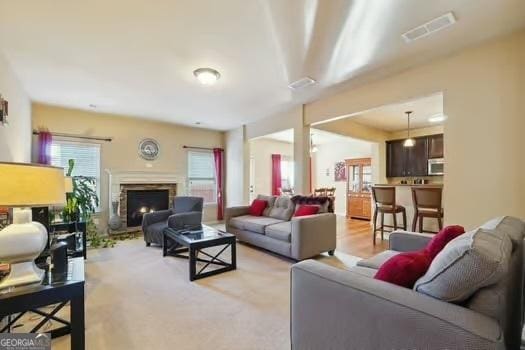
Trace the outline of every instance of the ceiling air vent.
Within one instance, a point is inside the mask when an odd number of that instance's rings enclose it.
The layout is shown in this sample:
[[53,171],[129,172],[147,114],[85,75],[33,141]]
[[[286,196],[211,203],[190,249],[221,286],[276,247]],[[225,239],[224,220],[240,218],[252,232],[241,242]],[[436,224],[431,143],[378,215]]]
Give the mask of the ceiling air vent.
[[429,35],[445,28],[455,23],[456,19],[453,13],[449,11],[449,13],[443,15],[427,22],[402,34],[402,36],[407,43],[409,43],[415,40],[425,37]]
[[308,86],[315,84],[316,82],[315,80],[309,77],[305,77],[289,84],[288,87],[293,90],[297,90],[302,89]]

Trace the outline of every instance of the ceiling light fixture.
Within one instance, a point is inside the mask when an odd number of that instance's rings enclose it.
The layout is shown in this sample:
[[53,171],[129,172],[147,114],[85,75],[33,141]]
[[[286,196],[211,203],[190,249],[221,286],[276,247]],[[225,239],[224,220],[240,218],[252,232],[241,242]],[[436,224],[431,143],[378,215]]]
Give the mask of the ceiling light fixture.
[[403,142],[404,147],[413,147],[415,144],[415,139],[411,138],[410,135],[410,115],[412,112],[413,111],[409,111],[405,112],[407,115],[407,139],[405,139],[404,144]]
[[446,120],[446,116],[442,114],[437,114],[428,118],[428,121],[432,123],[437,123],[442,122]]
[[201,84],[206,85],[214,85],[221,76],[220,74],[217,70],[210,68],[199,68],[193,71],[194,76],[198,79]]
[[304,77],[300,79],[291,83],[288,85],[289,89],[293,90],[297,90],[305,88],[316,83],[316,82],[317,81],[310,77]]

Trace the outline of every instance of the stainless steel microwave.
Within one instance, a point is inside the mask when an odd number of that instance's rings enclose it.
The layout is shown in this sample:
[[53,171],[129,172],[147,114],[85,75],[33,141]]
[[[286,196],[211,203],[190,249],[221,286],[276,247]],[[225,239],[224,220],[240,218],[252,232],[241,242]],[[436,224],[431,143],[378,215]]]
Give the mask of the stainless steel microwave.
[[432,176],[437,175],[444,175],[444,159],[442,158],[436,158],[434,159],[429,159],[428,162],[428,175]]

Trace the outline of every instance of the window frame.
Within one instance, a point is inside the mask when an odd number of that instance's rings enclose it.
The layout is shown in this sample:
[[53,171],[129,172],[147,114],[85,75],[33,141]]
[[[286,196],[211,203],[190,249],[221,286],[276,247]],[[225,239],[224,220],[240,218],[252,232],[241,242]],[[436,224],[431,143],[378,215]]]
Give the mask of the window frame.
[[[283,155],[282,157],[281,155],[281,188],[283,188],[282,184],[286,180],[287,180],[289,185],[290,185],[290,189],[294,189],[295,185],[294,181],[295,171],[295,165],[293,157]],[[286,171],[288,175],[286,178],[284,175],[285,173],[285,168],[289,168]]]
[[[214,156],[212,151],[202,150],[187,150],[187,178],[186,185],[187,191],[186,191],[189,196],[192,196],[191,189],[190,185],[192,180],[209,180],[213,181],[213,202],[208,202],[204,199],[204,206],[208,206],[217,205],[217,178],[214,161]],[[192,154],[200,154],[198,153],[211,154],[213,173],[213,177],[190,177],[191,169],[191,162],[190,157],[191,159]]]
[[[66,175],[68,165],[57,164],[53,164],[53,156],[52,152],[53,146],[60,144],[67,144],[77,146],[82,146],[97,148],[98,152],[98,168],[96,172],[97,176],[95,177],[96,181],[95,185],[99,204],[95,210],[95,214],[102,212],[102,200],[101,196],[102,184],[102,145],[98,143],[94,142],[88,142],[68,140],[69,139],[53,138],[51,145],[51,165],[64,168],[64,175]],[[85,175],[74,175],[71,177],[82,176],[87,176]],[[91,175],[86,177],[92,177]]]

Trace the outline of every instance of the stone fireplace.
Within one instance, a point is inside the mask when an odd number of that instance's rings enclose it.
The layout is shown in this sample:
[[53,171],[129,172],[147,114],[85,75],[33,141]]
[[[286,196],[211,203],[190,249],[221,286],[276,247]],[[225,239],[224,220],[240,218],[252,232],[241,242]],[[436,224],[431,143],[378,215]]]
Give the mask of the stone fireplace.
[[153,211],[164,210],[171,207],[177,192],[177,184],[121,184],[120,199],[120,216],[123,228],[133,228],[141,226],[143,214]]
[[[185,177],[171,173],[167,173],[143,171],[112,171],[106,170],[109,177],[109,208],[111,208],[111,201],[119,201],[118,215],[120,218],[122,231],[133,231],[140,227],[143,214],[152,210],[154,211],[171,208],[175,196],[184,192]],[[139,208],[128,208],[130,201],[130,194],[133,205]],[[167,196],[167,206],[166,203],[166,194]]]

